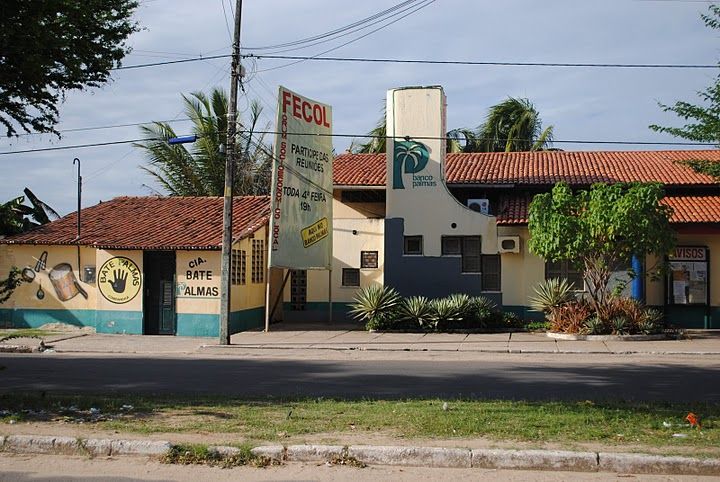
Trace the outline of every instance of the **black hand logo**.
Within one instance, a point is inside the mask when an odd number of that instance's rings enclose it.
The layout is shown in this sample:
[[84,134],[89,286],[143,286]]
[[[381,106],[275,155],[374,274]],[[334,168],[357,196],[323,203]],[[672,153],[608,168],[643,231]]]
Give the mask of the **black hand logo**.
[[124,292],[128,275],[128,273],[124,271],[120,270],[114,270],[114,280],[110,282],[111,285],[114,291],[119,294]]

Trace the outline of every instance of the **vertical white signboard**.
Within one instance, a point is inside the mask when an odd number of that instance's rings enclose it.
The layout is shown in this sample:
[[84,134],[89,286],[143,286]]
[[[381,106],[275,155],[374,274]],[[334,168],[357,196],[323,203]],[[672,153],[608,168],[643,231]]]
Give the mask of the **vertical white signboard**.
[[279,90],[277,123],[271,197],[272,207],[269,262],[271,267],[299,269],[330,269],[332,265],[332,165],[333,158],[332,139],[332,117],[331,107],[299,95],[281,86]]

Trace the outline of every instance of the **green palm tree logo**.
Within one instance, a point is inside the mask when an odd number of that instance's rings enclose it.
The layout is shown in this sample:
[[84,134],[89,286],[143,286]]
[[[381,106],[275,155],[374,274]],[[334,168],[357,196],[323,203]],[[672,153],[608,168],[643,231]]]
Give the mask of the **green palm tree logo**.
[[424,144],[413,141],[395,141],[394,146],[393,173],[393,189],[404,189],[402,174],[414,174],[420,172],[426,167],[429,160],[429,152],[427,148]]

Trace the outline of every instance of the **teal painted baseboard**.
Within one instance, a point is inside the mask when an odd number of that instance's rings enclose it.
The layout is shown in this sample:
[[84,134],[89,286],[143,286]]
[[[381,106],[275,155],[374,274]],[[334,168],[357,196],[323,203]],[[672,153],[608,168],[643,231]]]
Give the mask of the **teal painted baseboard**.
[[[177,313],[177,325],[176,336],[207,337],[219,337],[219,314],[195,314]],[[263,326],[264,324],[264,315],[265,311],[264,307],[260,307],[233,312],[230,313],[229,328],[230,335],[236,333],[246,330]]]
[[264,327],[265,321],[265,306],[230,313],[229,330],[231,334],[256,328]]
[[96,331],[99,333],[122,334],[143,334],[143,312],[137,311],[112,311],[98,310],[96,313]]
[[33,309],[11,308],[0,308],[0,327],[7,328],[37,328],[48,323],[63,323],[81,327],[85,326],[96,327],[96,310],[75,310],[53,309]]
[[[328,318],[328,302],[306,302],[304,306],[305,310],[294,310],[290,302],[283,302],[284,317],[286,321],[311,322],[325,322]],[[338,322],[347,322],[354,321],[349,313],[351,303],[347,302],[333,302],[332,306],[333,316],[333,321]]]

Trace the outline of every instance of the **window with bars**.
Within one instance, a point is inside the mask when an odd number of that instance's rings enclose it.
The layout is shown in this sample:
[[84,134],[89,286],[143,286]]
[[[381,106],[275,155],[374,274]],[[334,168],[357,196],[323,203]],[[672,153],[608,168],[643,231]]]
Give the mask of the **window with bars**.
[[501,264],[499,255],[481,255],[481,236],[443,236],[441,239],[441,250],[443,256],[461,256],[461,268],[463,273],[475,273],[481,275],[481,286],[483,291],[501,291]]
[[423,236],[404,236],[404,249],[403,251],[405,255],[423,255]]
[[546,262],[545,267],[545,278],[550,279],[554,278],[567,279],[568,281],[575,290],[584,290],[584,281],[582,272],[578,269],[570,262],[566,260],[562,260],[564,261]]
[[231,285],[246,285],[246,250],[233,249],[231,259]]
[[264,240],[260,239],[253,239],[252,242],[251,267],[251,279],[252,283],[264,283],[265,267],[265,261]]
[[342,286],[353,287],[360,287],[360,270],[356,268],[342,268]]

